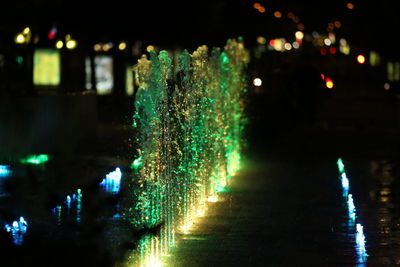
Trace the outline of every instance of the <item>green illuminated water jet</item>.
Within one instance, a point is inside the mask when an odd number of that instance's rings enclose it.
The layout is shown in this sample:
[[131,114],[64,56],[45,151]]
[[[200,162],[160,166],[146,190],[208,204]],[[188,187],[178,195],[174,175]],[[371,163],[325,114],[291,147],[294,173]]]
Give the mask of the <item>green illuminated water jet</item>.
[[162,224],[161,236],[157,237],[158,250],[159,255],[168,254],[168,247],[174,243],[175,233],[183,233],[187,232],[195,216],[204,212],[207,201],[216,201],[218,192],[222,192],[229,183],[229,179],[239,168],[243,141],[242,137],[245,120],[243,98],[246,88],[245,69],[249,59],[248,53],[242,42],[233,39],[228,41],[223,50],[214,47],[210,52],[206,46],[201,46],[191,54],[186,51],[179,55],[176,66],[166,51],[156,52],[151,50],[149,60],[145,55],[138,61],[135,70],[139,86],[135,101],[135,113],[133,119],[133,127],[136,128],[134,160],[131,166],[134,173],[130,183],[130,205],[125,205],[124,215],[136,228],[151,228]]

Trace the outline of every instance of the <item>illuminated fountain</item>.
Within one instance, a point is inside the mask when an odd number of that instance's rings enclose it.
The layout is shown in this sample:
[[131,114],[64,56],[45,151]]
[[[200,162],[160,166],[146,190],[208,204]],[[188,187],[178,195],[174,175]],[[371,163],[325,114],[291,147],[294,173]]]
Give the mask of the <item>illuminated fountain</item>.
[[79,224],[81,220],[81,212],[82,206],[81,208],[82,196],[82,190],[77,188],[76,193],[71,194],[73,195],[72,196],[68,195],[66,197],[62,204],[58,205],[52,209],[53,214],[56,218],[57,224],[60,225],[62,221],[62,215],[63,207],[67,208],[66,209],[67,214],[70,215],[71,213],[71,206],[72,204],[75,208],[74,215],[76,216],[76,220]]
[[136,95],[133,127],[136,128],[134,161],[131,166],[134,174],[129,183],[129,195],[124,206],[123,215],[138,229],[150,229],[159,228],[160,232],[157,236],[145,237],[141,240],[133,261],[141,266],[161,266],[160,256],[169,254],[169,248],[175,243],[175,235],[188,233],[196,217],[203,215],[207,207],[207,202],[214,202],[218,200],[218,192],[224,191],[230,179],[239,170],[244,120],[244,112],[243,95],[245,91],[246,83],[244,72],[249,57],[241,41],[229,40],[223,51],[216,47],[210,52],[206,46],[202,46],[190,55],[186,50],[178,58],[178,62],[175,67],[171,58],[166,51],[156,52],[152,49],[149,60],[145,55],[136,64],[136,72],[139,88]]
[[107,174],[105,178],[101,181],[100,186],[102,188],[107,192],[114,194],[115,194],[119,193],[120,189],[122,173],[120,169],[120,168],[117,167],[115,170]]

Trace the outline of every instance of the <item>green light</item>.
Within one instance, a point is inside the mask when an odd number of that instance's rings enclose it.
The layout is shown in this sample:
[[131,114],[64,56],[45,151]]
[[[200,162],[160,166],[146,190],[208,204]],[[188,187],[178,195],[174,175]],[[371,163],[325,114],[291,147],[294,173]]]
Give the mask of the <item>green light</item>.
[[132,162],[131,167],[132,168],[136,170],[137,169],[142,165],[142,157],[140,157],[136,159]]
[[[210,51],[206,46],[201,46],[191,54],[186,50],[178,56],[177,65],[165,50],[158,53],[154,50],[149,51],[149,57],[143,56],[135,67],[135,73],[138,81],[132,127],[135,127],[135,157],[140,156],[131,162],[131,167],[134,171],[130,180],[130,196],[123,200],[127,202],[121,213],[135,228],[148,229],[163,224],[159,240],[149,239],[138,249],[158,251],[162,254],[168,254],[168,249],[175,239],[175,233],[189,233],[196,217],[202,216],[207,208],[207,203],[219,201],[217,192],[226,192],[229,179],[239,170],[243,143],[243,133],[245,122],[243,98],[246,86],[245,70],[249,59],[248,53],[241,41],[229,40],[223,50],[216,47]],[[157,263],[156,255],[141,261]]]
[[21,56],[17,56],[16,59],[16,63],[17,61],[18,65],[22,65],[23,61],[23,57]]
[[49,159],[49,156],[46,154],[42,154],[38,155],[31,155],[26,158],[20,160],[21,163],[26,164],[31,164],[38,165],[46,163]]
[[343,162],[341,158],[339,158],[337,162],[338,167],[340,175],[341,174],[345,172],[345,171]]

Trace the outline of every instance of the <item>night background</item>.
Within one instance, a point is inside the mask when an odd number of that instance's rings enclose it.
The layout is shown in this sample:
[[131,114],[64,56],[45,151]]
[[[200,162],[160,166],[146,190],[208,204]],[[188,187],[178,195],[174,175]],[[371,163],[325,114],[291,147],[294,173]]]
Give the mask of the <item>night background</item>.
[[394,266],[400,264],[400,53],[397,42],[400,19],[394,1],[316,1],[274,0],[134,1],[22,0],[1,2],[0,8],[0,266],[155,266]]

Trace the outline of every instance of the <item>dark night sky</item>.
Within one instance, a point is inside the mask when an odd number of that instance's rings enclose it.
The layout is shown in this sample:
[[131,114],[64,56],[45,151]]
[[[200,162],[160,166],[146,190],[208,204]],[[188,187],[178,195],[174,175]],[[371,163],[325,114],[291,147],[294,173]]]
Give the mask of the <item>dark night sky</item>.
[[263,14],[257,12],[251,5],[257,1],[245,0],[164,1],[149,0],[145,1],[130,1],[114,0],[110,1],[58,0],[22,0],[3,3],[0,10],[0,32],[5,29],[12,31],[28,24],[47,32],[53,23],[58,23],[60,31],[73,33],[78,39],[90,42],[124,39],[131,40],[143,39],[154,43],[188,46],[199,44],[214,44],[219,45],[225,42],[226,38],[242,36],[253,41],[255,36],[260,35],[275,37],[286,32],[293,32],[295,24],[286,18],[278,20],[271,15],[274,10],[279,10],[285,13],[291,11],[298,15],[308,31],[316,30],[323,31],[326,27],[327,23],[334,20],[340,20],[344,23],[340,34],[351,36],[355,42],[365,46],[384,46],[380,40],[382,36],[387,39],[393,35],[393,30],[400,25],[396,10],[393,6],[393,1],[385,0],[370,2],[355,0],[356,9],[351,11],[346,8],[346,1],[327,1],[259,0],[268,10]]

